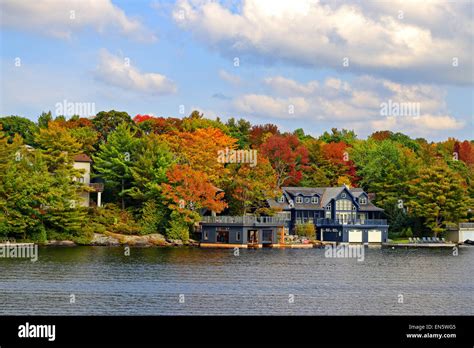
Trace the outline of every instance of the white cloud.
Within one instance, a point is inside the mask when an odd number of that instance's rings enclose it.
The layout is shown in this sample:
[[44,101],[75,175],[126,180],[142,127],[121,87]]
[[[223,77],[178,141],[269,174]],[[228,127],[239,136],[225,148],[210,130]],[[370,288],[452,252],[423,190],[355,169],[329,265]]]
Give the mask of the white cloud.
[[3,0],[0,4],[0,8],[2,12],[2,26],[10,27],[22,30],[29,30],[42,33],[63,39],[70,39],[74,33],[79,31],[87,27],[91,27],[100,33],[107,31],[118,31],[134,39],[141,41],[155,41],[156,37],[153,33],[149,32],[137,19],[133,19],[127,16],[124,11],[115,5],[109,0],[69,0],[65,1],[57,0]]
[[[346,2],[303,0],[245,0],[238,11],[230,10],[220,3],[207,1],[180,0],[173,11],[174,19],[179,26],[194,33],[199,39],[228,56],[250,56],[265,61],[283,61],[302,66],[331,68],[341,71],[378,75],[395,81],[414,82],[437,82],[457,84],[472,84],[473,66],[471,56],[474,29],[469,1],[457,3],[443,0],[429,1],[400,2],[395,6],[388,4],[374,5],[385,1]],[[343,67],[343,60],[346,56],[349,60],[349,67]],[[458,58],[459,66],[453,67],[453,57]],[[404,11],[401,19],[399,11]]]
[[265,84],[271,87],[273,91],[280,95],[306,95],[314,92],[318,86],[318,81],[311,81],[304,85],[300,84],[293,80],[279,76],[275,77],[271,77],[264,79]]
[[219,77],[225,81],[230,83],[234,85],[239,85],[241,82],[241,78],[238,76],[234,74],[232,74],[222,69],[219,72]]
[[[269,89],[267,94],[245,94],[234,99],[233,106],[238,111],[255,117],[266,118],[273,118],[300,121],[316,124],[320,122],[341,123],[344,128],[358,128],[363,127],[375,130],[390,129],[409,133],[418,132],[422,134],[436,133],[445,130],[455,130],[463,128],[464,122],[450,115],[446,105],[446,92],[438,87],[420,84],[414,85],[404,85],[381,79],[377,79],[367,76],[360,77],[350,83],[331,77],[321,82],[313,81],[303,84],[287,78],[277,76],[264,79],[264,85]],[[391,110],[386,114],[382,114],[382,105],[390,102],[398,105],[401,109],[402,104],[412,106],[416,113],[410,114],[397,114]],[[277,91],[276,95],[271,93]],[[292,108],[293,113],[289,112]]]
[[157,73],[142,73],[130,62],[124,58],[110,54],[106,49],[101,49],[99,63],[95,73],[96,78],[110,85],[127,90],[133,90],[152,95],[158,95],[171,94],[176,92],[177,88],[174,82],[169,79],[165,76]]

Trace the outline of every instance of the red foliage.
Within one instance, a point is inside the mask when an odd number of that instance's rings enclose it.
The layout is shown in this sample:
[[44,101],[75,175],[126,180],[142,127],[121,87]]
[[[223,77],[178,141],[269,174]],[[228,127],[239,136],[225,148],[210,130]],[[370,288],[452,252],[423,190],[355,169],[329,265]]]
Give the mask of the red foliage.
[[277,175],[277,183],[279,188],[285,185],[295,185],[303,178],[303,171],[307,169],[309,161],[308,151],[306,147],[302,145],[297,136],[289,134],[281,135],[271,135],[261,146],[260,150],[264,156],[268,158]]
[[93,124],[91,120],[87,118],[80,118],[76,120],[69,120],[66,122],[64,124],[65,127],[70,129],[77,128],[94,128]]
[[145,122],[148,123],[147,128],[156,134],[163,134],[168,132],[177,131],[181,130],[181,126],[182,120],[177,118],[153,117],[155,116],[137,114],[132,120],[138,125]]
[[344,175],[348,176],[351,180],[351,184],[354,186],[357,186],[357,182],[361,179],[356,175],[356,168],[353,161],[350,159],[348,151],[349,146],[344,142],[332,142],[323,145],[323,155],[325,159],[343,168]]
[[265,142],[267,136],[280,134],[277,126],[272,124],[266,124],[264,125],[256,125],[251,128],[249,134],[249,140],[254,149],[258,147]]
[[137,114],[133,119],[133,121],[137,124],[144,121],[152,119],[157,119],[154,117],[149,115],[145,115]]
[[474,165],[474,145],[468,141],[466,140],[461,143],[457,142],[455,144],[455,151],[457,151],[459,155],[459,159],[463,161],[467,164],[470,165]]
[[383,131],[377,131],[373,133],[371,133],[373,134],[369,137],[375,140],[382,141],[386,139],[389,139],[393,133],[390,131],[387,130]]

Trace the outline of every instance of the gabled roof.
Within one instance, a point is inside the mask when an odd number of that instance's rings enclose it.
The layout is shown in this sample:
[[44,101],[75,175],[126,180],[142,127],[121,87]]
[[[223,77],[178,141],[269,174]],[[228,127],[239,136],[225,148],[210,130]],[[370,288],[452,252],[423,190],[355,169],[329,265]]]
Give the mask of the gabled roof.
[[88,155],[84,154],[79,154],[74,156],[74,161],[77,162],[87,162],[91,163],[92,161],[90,157]]
[[[281,203],[274,199],[267,200],[270,208],[289,209],[289,205],[290,198],[294,203],[294,207],[299,209],[316,210],[324,209],[326,205],[338,196],[342,191],[346,190],[352,197],[357,198],[364,194],[368,196],[363,190],[362,188],[350,188],[344,185],[340,187],[316,187],[312,188],[308,187],[282,187],[283,195],[285,198],[285,202]],[[320,197],[318,204],[310,203],[296,203],[295,197],[299,195],[306,197],[312,197],[316,195]],[[383,209],[377,207],[371,203],[369,198],[367,204],[361,205],[356,202],[360,211],[383,211]]]

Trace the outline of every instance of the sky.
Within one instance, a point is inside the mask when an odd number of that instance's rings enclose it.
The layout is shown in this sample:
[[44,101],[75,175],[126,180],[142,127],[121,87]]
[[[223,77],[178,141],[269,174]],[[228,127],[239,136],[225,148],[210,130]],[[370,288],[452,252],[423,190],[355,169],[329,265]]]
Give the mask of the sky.
[[0,116],[19,115],[35,121],[42,111],[62,112],[58,106],[67,103],[86,103],[89,108],[76,108],[82,116],[90,116],[87,111],[118,110],[128,112],[132,117],[141,114],[169,117],[184,117],[196,108],[209,118],[244,118],[255,124],[274,123],[286,132],[302,127],[306,133],[317,136],[334,127],[354,129],[361,139],[378,130],[389,130],[435,141],[453,138],[474,140],[474,21],[474,1],[370,1],[266,0],[222,1],[185,0],[171,1],[127,0],[0,0],[1,23],[0,52]]

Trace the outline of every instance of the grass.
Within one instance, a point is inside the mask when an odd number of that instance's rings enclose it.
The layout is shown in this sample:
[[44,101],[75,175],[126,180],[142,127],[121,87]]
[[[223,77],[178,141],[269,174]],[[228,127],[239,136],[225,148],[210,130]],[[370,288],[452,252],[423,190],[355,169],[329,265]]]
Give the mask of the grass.
[[410,243],[409,239],[407,238],[396,238],[391,240],[391,243],[402,244],[406,244]]

